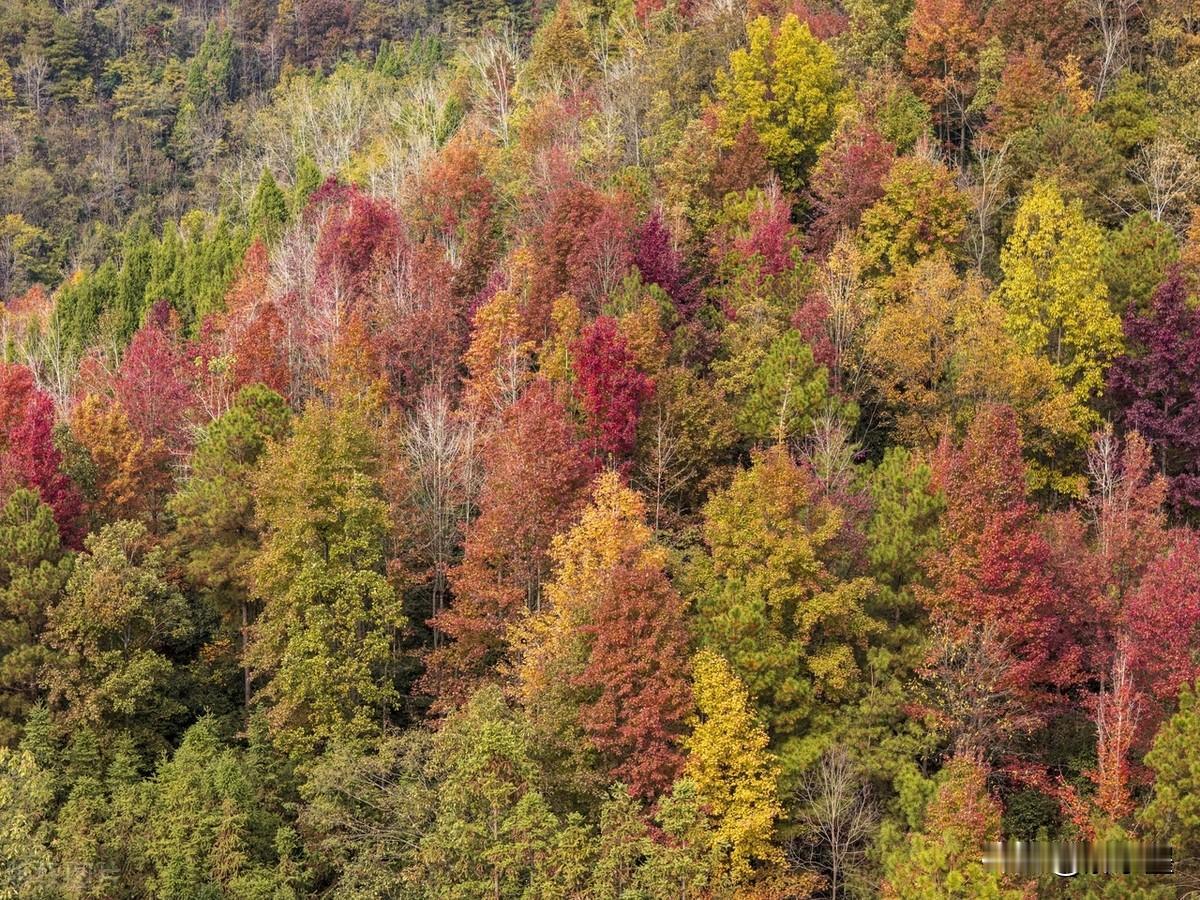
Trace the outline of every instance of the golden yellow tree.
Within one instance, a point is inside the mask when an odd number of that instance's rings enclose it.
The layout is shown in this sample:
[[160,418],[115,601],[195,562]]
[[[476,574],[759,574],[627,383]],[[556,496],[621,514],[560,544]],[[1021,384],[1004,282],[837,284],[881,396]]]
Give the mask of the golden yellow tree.
[[645,505],[641,496],[623,484],[617,474],[609,471],[596,479],[590,503],[575,526],[554,539],[550,553],[556,575],[544,589],[544,606],[533,614],[513,636],[519,650],[519,676],[521,696],[528,703],[536,705],[540,697],[552,692],[581,669],[585,661],[580,640],[581,629],[588,625],[609,574],[631,554],[648,564],[665,566],[666,550],[653,544],[653,533],[645,521]]
[[1043,181],[1035,183],[1017,210],[1010,236],[1000,256],[1003,279],[1000,291],[1007,312],[1006,327],[1025,351],[1043,355],[1051,361],[1059,381],[1075,395],[1082,424],[1090,425],[1099,420],[1086,406],[1102,392],[1107,364],[1121,352],[1122,336],[1120,321],[1110,308],[1102,265],[1103,234],[1098,226],[1086,220],[1079,200],[1067,203],[1054,183]]
[[782,862],[782,854],[773,841],[774,823],[784,813],[778,797],[778,768],[768,749],[769,739],[763,726],[755,718],[746,689],[724,657],[711,650],[702,650],[694,661],[694,689],[697,711],[694,731],[686,742],[688,758],[684,774],[694,782],[699,801],[713,819],[715,827],[714,847],[719,851],[727,877],[736,882],[745,882],[753,876],[755,864],[770,866]]
[[762,143],[768,158],[788,187],[800,186],[820,147],[833,131],[839,107],[847,97],[833,50],[812,35],[808,25],[789,12],[775,32],[768,17],[760,16],[747,25],[748,45],[731,53],[728,71],[718,72],[717,87],[723,106],[721,117],[721,137],[731,144],[745,123],[750,123]]

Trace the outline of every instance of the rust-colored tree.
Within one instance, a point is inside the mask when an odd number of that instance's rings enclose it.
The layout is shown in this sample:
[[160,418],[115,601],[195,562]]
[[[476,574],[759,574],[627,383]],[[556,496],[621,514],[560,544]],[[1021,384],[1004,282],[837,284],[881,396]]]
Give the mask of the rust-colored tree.
[[580,708],[580,721],[587,736],[608,761],[610,774],[637,796],[653,799],[670,787],[680,770],[684,759],[679,744],[691,706],[690,665],[684,603],[667,578],[666,573],[644,554],[627,551],[610,575],[590,623],[583,630],[592,637],[590,657],[577,683],[597,696]]
[[449,640],[431,652],[420,688],[435,697],[435,711],[448,712],[463,704],[480,684],[495,675],[496,665],[506,654],[508,628],[527,611],[540,608],[542,583],[549,574],[549,550],[552,537],[572,523],[585,498],[593,467],[575,435],[574,428],[549,382],[537,381],[505,413],[495,432],[487,438],[481,452],[485,477],[479,499],[479,515],[467,530],[464,558],[448,575],[455,598],[449,608],[435,616],[430,623]]

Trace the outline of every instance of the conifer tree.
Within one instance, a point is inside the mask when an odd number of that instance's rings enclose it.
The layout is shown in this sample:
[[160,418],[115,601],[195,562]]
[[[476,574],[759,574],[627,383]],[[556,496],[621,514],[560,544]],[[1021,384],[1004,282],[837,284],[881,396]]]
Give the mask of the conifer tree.
[[[204,430],[191,461],[191,472],[167,505],[176,525],[169,541],[183,561],[190,582],[210,594],[222,616],[225,635],[236,635],[237,656],[244,654],[248,629],[259,605],[253,590],[251,567],[260,545],[253,494],[255,472],[271,441],[285,440],[290,424],[289,412],[282,398],[260,384],[241,389],[229,410]],[[243,670],[243,700],[248,706],[251,688],[248,670]]]
[[52,708],[72,727],[94,727],[111,736],[126,730],[137,739],[140,751],[157,752],[185,709],[180,692],[187,689],[172,661],[194,642],[199,622],[176,585],[168,577],[166,556],[141,523],[120,521],[89,535],[74,567],[62,599],[50,612],[47,642],[55,654],[47,677]]
[[1200,792],[1200,710],[1197,704],[1198,689],[1186,685],[1179,697],[1178,711],[1160,728],[1144,761],[1156,776],[1150,801],[1139,814],[1140,823],[1158,837],[1168,842],[1181,858],[1192,858],[1200,849],[1200,807],[1197,803]]
[[742,432],[755,441],[783,443],[806,434],[811,429],[814,418],[828,402],[827,369],[815,363],[811,348],[796,330],[789,329],[769,345],[761,362],[753,373],[747,394],[739,410],[738,423]]
[[264,603],[246,655],[252,677],[277,745],[285,752],[303,754],[319,751],[330,739],[375,735],[391,716],[399,697],[395,683],[398,631],[405,623],[399,597],[386,575],[385,551],[390,533],[387,505],[380,490],[380,403],[374,390],[338,393],[330,405],[312,400],[298,421],[289,440],[271,446],[256,480],[255,497],[264,543],[252,566],[254,588]]
[[287,198],[279,187],[269,169],[264,168],[248,211],[248,218],[252,237],[259,238],[269,245],[278,239],[287,223],[289,215]]
[[433,823],[419,842],[420,874],[437,893],[452,897],[451,890],[492,897],[516,897],[547,849],[560,824],[539,791],[538,770],[533,758],[532,735],[518,713],[508,708],[498,690],[491,686],[483,688],[462,711],[450,719],[436,737],[429,770],[437,785],[437,808]]
[[47,648],[42,641],[49,611],[59,602],[70,572],[71,558],[62,550],[59,534],[50,509],[28,490],[20,489],[11,493],[0,512],[0,744],[14,746],[27,715],[42,693],[41,684],[42,669],[48,661]]

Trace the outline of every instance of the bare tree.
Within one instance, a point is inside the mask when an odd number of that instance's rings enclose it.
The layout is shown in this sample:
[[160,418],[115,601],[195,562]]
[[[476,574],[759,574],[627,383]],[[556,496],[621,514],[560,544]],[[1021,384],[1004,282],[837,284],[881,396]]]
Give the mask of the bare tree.
[[473,69],[482,107],[487,112],[488,126],[505,145],[509,142],[510,129],[517,65],[520,57],[516,34],[511,25],[506,24],[499,32],[488,35],[469,48],[466,55]]
[[1141,710],[1138,691],[1135,689],[1125,650],[1119,650],[1114,659],[1108,683],[1096,698],[1094,719],[1097,730],[1097,804],[1116,822],[1132,812],[1133,800],[1129,790],[1129,767],[1128,756],[1139,726]]
[[1106,423],[1105,427],[1093,435],[1093,442],[1087,453],[1087,468],[1093,487],[1087,503],[1089,517],[1097,532],[1101,558],[1107,558],[1111,536],[1105,526],[1109,518],[1107,511],[1117,491],[1121,477],[1120,468],[1120,444],[1110,424]]
[[1096,83],[1096,99],[1103,96],[1108,86],[1130,63],[1129,40],[1129,20],[1136,12],[1139,5],[1138,0],[1088,0],[1087,6],[1093,27],[1100,33],[1102,47],[1099,72]]
[[71,397],[79,362],[77,356],[67,352],[59,323],[53,314],[53,302],[48,294],[40,290],[30,291],[30,296],[0,307],[0,340],[33,374],[38,387],[50,395],[59,414],[64,415]]
[[[284,317],[285,328],[284,347],[292,374],[289,396],[298,400],[307,396],[312,386],[327,376],[333,343],[340,331],[338,319],[339,310],[333,290],[316,291],[316,244],[322,223],[301,217],[283,236],[272,254],[268,285],[268,296],[280,298],[293,307]],[[311,308],[319,292],[327,303],[323,316]]]
[[827,493],[837,493],[849,489],[855,474],[854,460],[859,448],[851,439],[851,435],[841,415],[832,410],[826,410],[814,419],[812,432],[806,440],[804,454],[814,474]]
[[972,227],[968,239],[971,250],[975,258],[977,270],[981,272],[990,250],[989,236],[997,214],[1006,203],[1003,189],[1008,173],[1006,158],[1011,143],[1007,141],[998,148],[976,145],[972,150],[976,164],[973,172],[968,168],[963,168],[962,187],[972,203],[973,211]]
[[656,396],[646,439],[646,452],[635,473],[634,480],[639,488],[653,499],[654,509],[654,527],[656,531],[660,529],[663,513],[670,499],[678,494],[695,477],[695,465],[683,454],[683,443],[680,432],[680,425],[664,397]]
[[807,772],[797,791],[799,806],[797,821],[803,832],[803,839],[792,848],[793,861],[803,867],[816,867],[828,877],[829,895],[834,900],[844,893],[846,881],[864,862],[867,848],[879,818],[869,786],[844,748],[835,746],[826,751],[816,765]]
[[24,53],[15,73],[23,88],[27,106],[35,112],[39,117],[43,115],[48,102],[47,83],[50,72],[49,65],[45,57],[36,50],[29,50]]
[[[412,497],[419,512],[418,523],[431,573],[431,618],[443,611],[448,591],[447,575],[455,552],[459,532],[470,512],[470,493],[477,485],[479,478],[474,457],[476,438],[474,422],[454,415],[447,390],[438,384],[425,390],[415,410],[408,418],[405,443],[412,480]],[[434,647],[440,646],[441,634],[434,629]]]
[[831,367],[832,389],[837,392],[856,395],[865,369],[862,351],[862,332],[868,317],[868,307],[864,295],[861,254],[847,233],[838,239],[825,262],[818,271],[816,289],[828,310],[826,329],[833,352],[833,363]]
[[983,758],[994,758],[1011,746],[1014,739],[1030,732],[1044,720],[1038,712],[1028,710],[1018,697],[1008,674],[1012,664],[1012,656],[993,624],[986,624],[966,634],[957,634],[938,628],[933,636],[934,659],[930,668],[934,691],[932,700],[949,726],[949,734],[955,754]]
[[1181,142],[1170,136],[1160,135],[1149,145],[1143,146],[1130,168],[1131,177],[1144,186],[1147,196],[1145,208],[1156,222],[1168,221],[1173,211],[1183,207],[1200,185],[1200,164]]

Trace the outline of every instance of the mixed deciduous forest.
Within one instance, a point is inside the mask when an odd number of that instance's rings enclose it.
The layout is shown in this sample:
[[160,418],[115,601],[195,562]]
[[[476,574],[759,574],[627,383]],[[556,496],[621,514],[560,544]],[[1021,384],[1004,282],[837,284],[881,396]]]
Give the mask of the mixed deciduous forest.
[[[1200,815],[1200,7],[1192,0],[108,0],[4,0],[0,19],[0,898],[915,898],[1167,898],[1198,881]],[[1169,842],[1176,877],[1027,879],[984,868],[980,848],[999,838]]]

